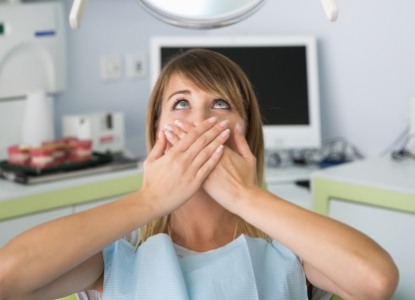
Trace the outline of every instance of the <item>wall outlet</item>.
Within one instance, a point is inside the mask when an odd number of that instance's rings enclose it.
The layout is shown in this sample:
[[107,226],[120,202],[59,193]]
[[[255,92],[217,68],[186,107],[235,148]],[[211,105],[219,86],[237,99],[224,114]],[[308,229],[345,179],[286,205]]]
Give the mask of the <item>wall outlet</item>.
[[146,64],[146,58],[144,53],[131,53],[133,54],[128,54],[126,57],[126,74],[128,78],[133,79],[138,79],[144,77],[146,74],[147,67]]
[[120,55],[112,55],[110,56],[102,56],[100,60],[100,74],[101,80],[106,81],[116,80],[121,78],[122,70],[122,60]]

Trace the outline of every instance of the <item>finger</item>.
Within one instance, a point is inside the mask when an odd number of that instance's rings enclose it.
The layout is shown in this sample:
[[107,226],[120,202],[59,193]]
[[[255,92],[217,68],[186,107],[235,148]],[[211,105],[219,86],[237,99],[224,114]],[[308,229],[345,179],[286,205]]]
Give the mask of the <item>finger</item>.
[[205,134],[211,131],[209,130],[218,126],[216,117],[212,117],[202,122],[199,126],[191,128],[191,130],[178,142],[176,147],[175,147],[177,151],[185,151],[196,144],[199,146],[197,152],[201,150],[205,146],[209,143],[223,130],[218,127],[212,132],[207,135]]
[[185,136],[190,129],[194,127],[190,125],[190,124],[182,122],[183,121],[176,120],[174,125],[170,124],[166,124],[164,127],[166,131],[169,131],[169,134],[167,136],[168,141],[173,145],[174,145]]
[[165,130],[169,130],[173,132],[177,135],[180,136],[184,136],[184,134],[188,133],[191,129],[195,127],[195,125],[193,125],[185,121],[179,120],[175,120],[174,123],[174,125],[170,124],[165,124],[164,127]]
[[[195,125],[179,120],[175,120],[175,125],[169,124],[165,124],[164,127],[164,132],[167,139],[172,146],[176,144],[182,139],[184,138],[187,133],[191,130],[195,128]],[[216,118],[212,118],[214,119],[207,120],[209,124],[209,127],[216,122]]]
[[148,161],[152,162],[156,160],[163,155],[166,149],[167,145],[167,141],[165,135],[163,131],[159,131],[157,140],[153,148],[150,152],[147,159]]
[[193,128],[196,126],[182,120],[175,120],[175,124],[182,132],[187,133]]
[[[196,167],[200,167],[209,156],[212,151],[217,148],[220,144],[224,144],[228,139],[231,133],[230,129],[225,127],[228,125],[228,122],[220,122],[223,124],[218,124],[213,127],[209,130],[205,132],[194,141],[192,145],[190,145],[186,152],[186,158],[191,161],[196,160]],[[192,131],[187,135],[191,135]],[[183,140],[187,139],[187,136],[186,136]],[[198,158],[202,158],[201,162]]]
[[[169,143],[173,146],[174,145],[181,140],[176,136],[175,132],[169,129],[168,129],[164,131],[164,134]],[[167,127],[169,127],[168,125]]]
[[204,181],[212,171],[214,168],[218,163],[223,154],[224,150],[224,145],[222,144],[216,148],[212,154],[203,164],[199,169],[196,174],[196,176],[195,176],[197,180]]
[[185,138],[184,137],[191,129],[195,127],[195,126],[187,122],[180,120],[175,120],[175,122],[174,122],[176,126],[175,134],[178,136],[179,139]]
[[243,132],[242,131],[240,124],[237,124],[234,129],[233,132],[233,136],[235,141],[236,149],[241,156],[245,158],[248,158],[252,156],[252,153],[250,148],[246,140]]
[[[225,120],[218,123],[210,129],[203,132],[200,135],[189,147],[189,149],[194,149],[191,151],[195,151],[198,152],[215,139],[225,130],[228,129],[229,125],[229,121]],[[192,129],[183,140],[184,140],[193,133],[195,129]],[[197,129],[204,126],[203,122],[202,124],[197,127],[194,127]]]
[[212,162],[216,162],[215,158],[209,163],[207,167],[204,165],[212,159],[211,157],[217,154],[216,151],[222,151],[223,145],[228,139],[231,133],[230,129],[225,129],[210,143],[207,145],[200,151],[197,154],[192,160],[192,163],[189,168],[190,169],[197,173],[200,171],[202,175],[206,171],[206,167],[209,171]]

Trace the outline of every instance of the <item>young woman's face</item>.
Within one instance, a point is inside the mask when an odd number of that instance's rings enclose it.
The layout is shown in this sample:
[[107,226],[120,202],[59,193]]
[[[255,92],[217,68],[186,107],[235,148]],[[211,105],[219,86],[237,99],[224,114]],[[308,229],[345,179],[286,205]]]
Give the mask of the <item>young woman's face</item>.
[[[240,115],[232,106],[230,101],[205,92],[192,83],[191,81],[181,75],[175,74],[170,80],[163,95],[162,112],[159,120],[158,129],[162,129],[167,124],[174,125],[174,120],[181,120],[192,124],[196,124],[211,117],[216,116],[219,122],[223,120],[229,120],[229,129],[233,130],[238,123],[245,132],[244,123]],[[234,149],[233,143],[232,134],[227,145]]]

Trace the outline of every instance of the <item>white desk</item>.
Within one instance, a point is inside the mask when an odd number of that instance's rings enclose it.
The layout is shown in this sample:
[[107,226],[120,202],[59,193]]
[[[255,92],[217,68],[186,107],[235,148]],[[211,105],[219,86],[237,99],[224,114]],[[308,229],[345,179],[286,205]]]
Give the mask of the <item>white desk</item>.
[[286,182],[284,183],[267,183],[267,189],[272,193],[286,200],[304,208],[311,210],[313,209],[313,205],[312,196],[311,192],[307,188],[296,185],[295,183]]
[[285,168],[265,168],[265,180],[268,190],[274,194],[284,199],[302,207],[312,210],[314,209],[310,190],[306,187],[300,186],[295,183],[297,181],[305,181],[310,180],[313,173],[318,170],[317,167],[289,167]]
[[397,264],[400,271],[400,283],[394,299],[415,299],[415,160],[408,159],[401,161],[395,161],[388,157],[361,161],[342,165],[313,173],[312,180],[312,186],[314,209],[318,212],[324,214],[348,224],[358,229],[371,237],[385,248],[392,256]]
[[269,168],[269,167],[265,169],[265,176],[267,183],[273,184],[274,183],[290,183],[301,180],[311,180],[311,174],[319,169],[315,166],[306,167],[292,166],[294,167],[289,167],[273,168]]

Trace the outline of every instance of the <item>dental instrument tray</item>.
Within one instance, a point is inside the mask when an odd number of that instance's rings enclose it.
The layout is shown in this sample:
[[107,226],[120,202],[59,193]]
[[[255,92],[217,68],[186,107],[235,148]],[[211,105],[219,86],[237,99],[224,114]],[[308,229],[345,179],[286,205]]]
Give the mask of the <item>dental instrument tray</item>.
[[103,153],[93,152],[91,159],[83,162],[67,162],[64,164],[40,169],[22,165],[12,164],[6,160],[0,161],[0,177],[8,180],[27,185],[54,181],[64,179],[74,178],[87,175],[94,175],[119,170],[138,167],[138,159],[134,158],[129,158],[121,154]]

